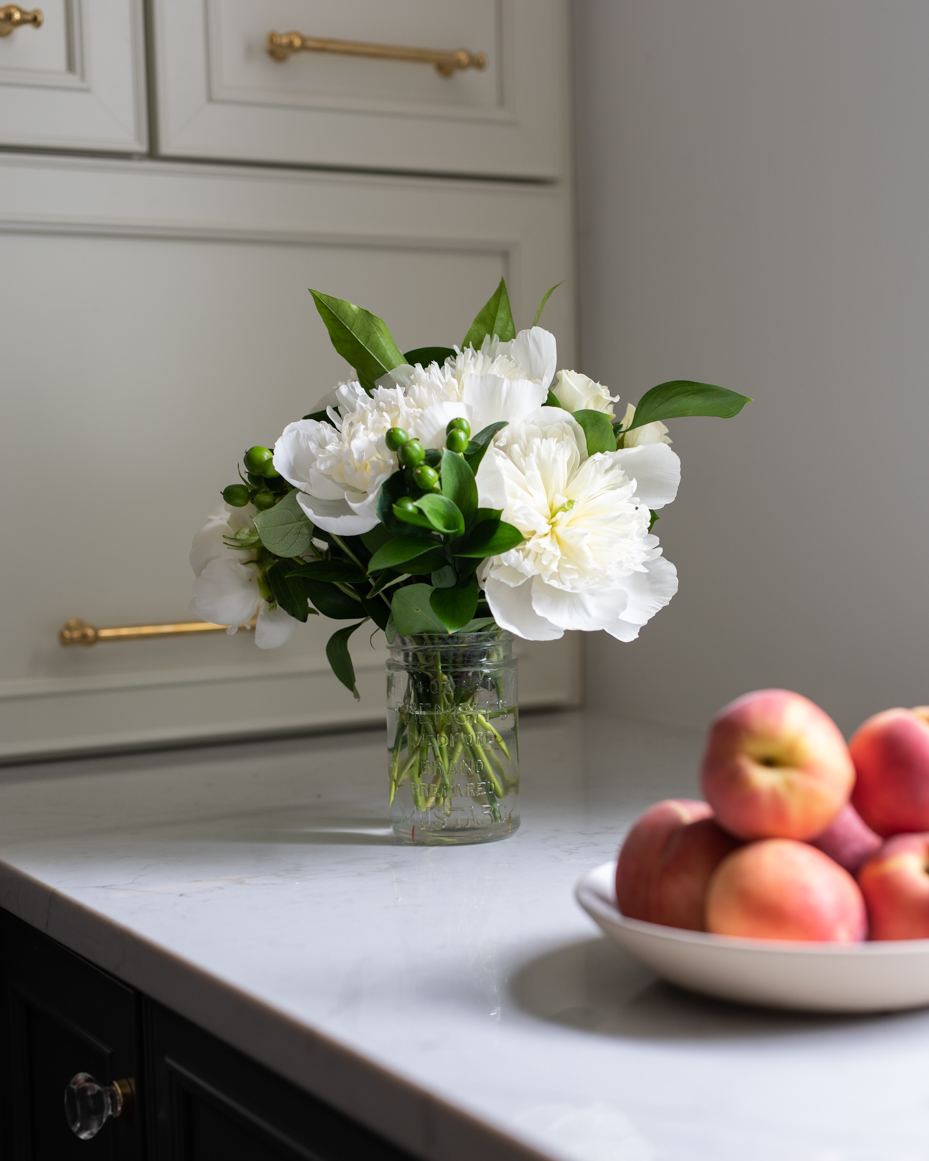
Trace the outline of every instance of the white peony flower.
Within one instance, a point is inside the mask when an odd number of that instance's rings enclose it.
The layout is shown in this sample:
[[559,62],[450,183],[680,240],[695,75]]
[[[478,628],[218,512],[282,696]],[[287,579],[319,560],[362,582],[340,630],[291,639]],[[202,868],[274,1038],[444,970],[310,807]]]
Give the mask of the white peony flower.
[[385,435],[391,426],[401,427],[428,447],[444,448],[447,424],[452,418],[467,417],[474,433],[499,420],[512,422],[537,409],[546,397],[557,359],[554,335],[537,327],[519,333],[514,340],[504,343],[486,337],[480,351],[468,347],[441,365],[398,367],[380,379],[369,397],[356,381],[338,386],[334,403],[327,408],[330,421],[302,420],[288,425],[274,447],[274,466],[298,491],[298,501],[310,520],[323,530],[344,535],[359,535],[377,526],[376,504],[380,487],[399,466],[397,455],[386,447]]
[[478,477],[481,504],[503,510],[503,518],[517,527],[526,539],[516,548],[483,563],[479,576],[490,608],[499,625],[528,640],[560,639],[566,629],[604,630],[622,641],[632,640],[652,615],[669,602],[677,588],[676,569],[662,557],[657,537],[648,533],[649,508],[659,508],[676,497],[681,465],[675,453],[661,443],[587,457],[583,432],[572,418],[560,409],[544,407],[531,416],[503,430],[485,456]]
[[[628,431],[620,436],[620,447],[627,448],[659,443],[670,445],[672,441],[668,436],[668,428],[662,421],[654,421],[632,431]],[[636,407],[632,404],[628,404],[622,423],[624,428],[628,429],[634,418]]]
[[611,396],[608,389],[599,383],[580,373],[569,370],[563,370],[558,372],[552,391],[563,408],[571,413],[583,409],[599,411],[608,415],[611,420],[615,418],[613,404],[619,401],[619,396]]
[[253,528],[254,508],[233,508],[223,503],[194,537],[189,560],[196,576],[190,610],[207,622],[229,625],[228,634],[235,635],[240,624],[246,623],[257,613],[255,640],[259,648],[272,648],[285,643],[291,638],[298,622],[278,606],[272,609],[259,590],[257,566],[250,552],[230,548],[223,540],[244,528]]

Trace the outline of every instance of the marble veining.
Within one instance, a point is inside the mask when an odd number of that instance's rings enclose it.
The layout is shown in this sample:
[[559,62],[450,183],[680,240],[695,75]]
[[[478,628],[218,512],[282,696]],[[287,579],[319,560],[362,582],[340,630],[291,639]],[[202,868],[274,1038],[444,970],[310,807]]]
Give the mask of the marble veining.
[[573,884],[587,869],[611,857],[634,815],[658,797],[694,793],[701,738],[693,734],[573,714],[527,717],[521,735],[523,829],[504,843],[458,848],[397,847],[386,824],[384,739],[380,731],[0,769],[0,904],[429,1161],[543,1158],[560,1161],[929,1161],[929,1011],[866,1017],[816,1017],[743,1008],[690,995],[661,983],[602,938],[573,901]]

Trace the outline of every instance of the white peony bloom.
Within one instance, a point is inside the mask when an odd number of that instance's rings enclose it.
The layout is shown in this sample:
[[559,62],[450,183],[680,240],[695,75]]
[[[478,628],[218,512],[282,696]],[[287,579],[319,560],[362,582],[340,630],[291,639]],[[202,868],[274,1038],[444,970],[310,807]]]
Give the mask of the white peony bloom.
[[257,566],[250,552],[229,548],[224,539],[244,528],[253,528],[254,508],[233,508],[223,503],[210,517],[194,538],[190,554],[190,562],[195,575],[191,612],[211,623],[229,625],[228,634],[235,635],[240,624],[246,623],[257,613],[255,640],[259,648],[273,648],[288,642],[299,623],[279,607],[272,609],[259,590]]
[[273,463],[276,470],[298,490],[298,502],[311,521],[325,531],[351,536],[367,532],[377,525],[376,504],[380,486],[398,467],[397,455],[386,447],[385,434],[393,425],[415,433],[415,420],[421,411],[400,386],[377,386],[369,397],[357,382],[347,382],[336,389],[337,404],[328,408],[330,422],[302,420],[289,424],[275,444]]
[[[644,445],[660,443],[669,445],[673,442],[668,436],[668,428],[662,421],[654,421],[626,433],[620,436],[620,446],[625,449]],[[626,429],[633,421],[636,409],[633,404],[628,404],[622,422]]]
[[563,408],[572,413],[582,409],[599,411],[608,415],[611,420],[615,418],[613,404],[619,401],[619,396],[611,396],[608,389],[599,383],[580,373],[568,370],[563,370],[558,372],[552,391]]
[[485,456],[478,477],[481,504],[503,510],[503,518],[518,528],[526,540],[514,549],[483,563],[479,576],[490,608],[499,625],[528,640],[560,639],[566,629],[604,630],[622,641],[632,640],[652,615],[669,602],[677,588],[676,569],[662,557],[657,537],[648,533],[649,510],[674,500],[679,482],[680,464],[677,455],[662,443],[587,457],[583,432],[572,418],[560,409],[544,407],[531,416],[503,430]]

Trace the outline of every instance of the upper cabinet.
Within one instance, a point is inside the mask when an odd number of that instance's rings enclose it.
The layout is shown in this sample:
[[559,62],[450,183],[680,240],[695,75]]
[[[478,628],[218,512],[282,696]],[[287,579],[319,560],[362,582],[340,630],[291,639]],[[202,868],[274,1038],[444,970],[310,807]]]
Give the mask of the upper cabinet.
[[[280,0],[152,0],[158,131],[156,150],[160,155],[475,176],[553,179],[565,173],[568,97],[567,56],[568,18],[565,0]],[[275,53],[269,41],[270,34],[279,34]]]
[[76,149],[128,153],[147,149],[142,8],[140,0],[44,0],[36,10],[13,5],[0,5],[0,145],[49,149]]

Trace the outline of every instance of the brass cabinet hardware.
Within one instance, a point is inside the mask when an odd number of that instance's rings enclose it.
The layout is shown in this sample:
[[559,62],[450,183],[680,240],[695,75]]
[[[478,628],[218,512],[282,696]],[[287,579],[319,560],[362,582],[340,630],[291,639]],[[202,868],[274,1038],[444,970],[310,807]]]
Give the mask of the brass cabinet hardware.
[[[104,641],[129,640],[159,637],[223,632],[229,627],[202,621],[98,628],[78,619],[71,619],[59,630],[59,641],[62,646],[81,645],[88,647]],[[255,629],[255,617],[241,628]]]
[[293,54],[304,51],[433,64],[441,76],[450,77],[457,71],[473,68],[481,70],[486,67],[487,58],[485,53],[472,53],[465,49],[449,51],[387,45],[303,36],[298,31],[282,34],[271,31],[268,36],[267,51],[276,61],[285,61]]
[[21,8],[17,5],[12,4],[0,7],[0,37],[7,37],[18,27],[25,24],[30,24],[36,28],[42,27],[43,19],[42,10],[36,9],[30,11]]

